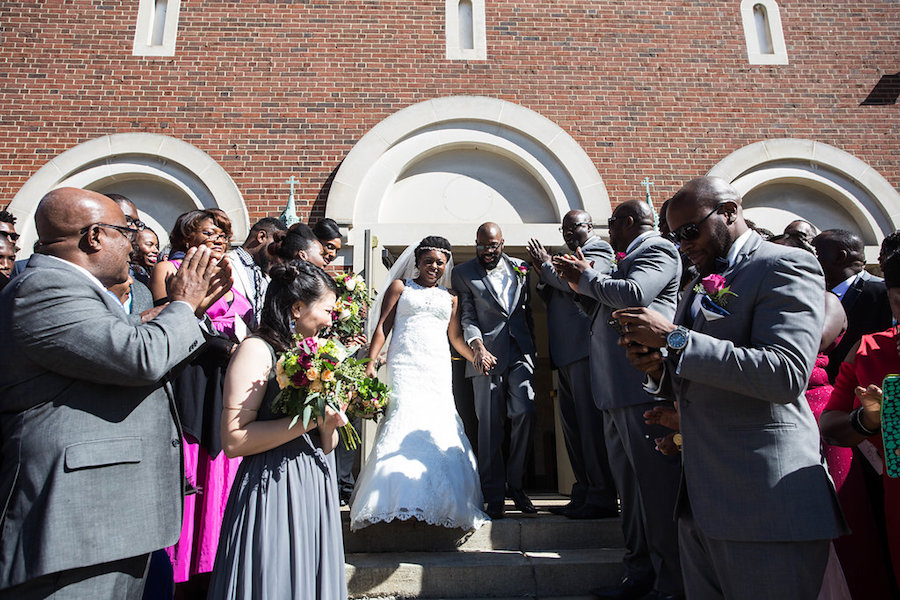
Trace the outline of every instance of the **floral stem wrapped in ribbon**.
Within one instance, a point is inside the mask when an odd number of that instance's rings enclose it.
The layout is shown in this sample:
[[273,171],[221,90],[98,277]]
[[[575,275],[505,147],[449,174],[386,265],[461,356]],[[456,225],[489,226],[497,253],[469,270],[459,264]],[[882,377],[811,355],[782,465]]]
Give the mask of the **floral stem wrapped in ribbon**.
[[[273,403],[273,411],[293,417],[290,427],[301,421],[306,429],[311,421],[324,417],[326,405],[336,411],[346,411],[349,419],[358,416],[375,420],[385,410],[390,391],[388,387],[378,380],[365,375],[365,364],[369,359],[355,359],[340,341],[311,338],[298,338],[295,347],[279,356],[276,365],[276,379],[282,391]],[[346,449],[355,449],[360,441],[359,434],[349,422],[338,430]]]

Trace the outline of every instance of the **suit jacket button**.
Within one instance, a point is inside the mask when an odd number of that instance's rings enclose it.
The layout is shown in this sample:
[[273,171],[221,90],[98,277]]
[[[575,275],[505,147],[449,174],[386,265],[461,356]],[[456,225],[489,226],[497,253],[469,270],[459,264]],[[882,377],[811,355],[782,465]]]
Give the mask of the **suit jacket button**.
[[173,439],[171,442],[172,446],[174,447],[178,447],[180,443],[180,440],[178,439]]

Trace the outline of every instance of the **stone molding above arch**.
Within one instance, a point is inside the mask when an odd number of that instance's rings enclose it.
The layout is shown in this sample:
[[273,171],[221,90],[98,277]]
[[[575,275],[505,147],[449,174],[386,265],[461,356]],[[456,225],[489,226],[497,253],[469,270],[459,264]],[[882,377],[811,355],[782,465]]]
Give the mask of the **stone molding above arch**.
[[[102,191],[111,185],[143,181],[162,188],[170,189],[182,198],[186,198],[190,208],[217,207],[225,211],[232,221],[234,240],[243,240],[249,232],[249,217],[242,195],[233,180],[221,166],[205,152],[186,142],[172,137],[149,133],[120,133],[90,140],[63,152],[41,167],[20,189],[6,209],[18,217],[24,239],[20,245],[27,255],[36,236],[34,230],[33,215],[39,200],[52,189],[69,186]],[[159,225],[144,205],[139,204],[142,215],[148,215],[148,224],[159,232]]]
[[[745,197],[768,186],[790,185],[811,190],[820,198],[831,200],[833,207],[822,206],[822,210],[840,210],[848,215],[869,247],[867,255],[880,243],[884,236],[900,228],[900,194],[886,179],[870,166],[853,155],[827,144],[811,140],[785,138],[760,141],[736,150],[711,169],[707,174],[730,181]],[[815,224],[815,219],[801,215]]]
[[[554,122],[525,107],[495,98],[472,96],[454,96],[433,99],[409,106],[386,118],[364,135],[346,157],[336,174],[326,203],[326,216],[350,228],[349,241],[351,245],[361,244],[365,228],[379,227],[383,243],[401,243],[384,237],[404,237],[407,244],[420,233],[416,225],[436,224],[436,216],[423,204],[421,218],[396,220],[388,207],[397,195],[397,184],[425,162],[443,156],[457,156],[456,166],[465,166],[458,157],[470,156],[476,164],[480,157],[500,162],[528,181],[531,191],[544,197],[546,205],[529,219],[501,222],[508,244],[523,244],[531,236],[544,234],[558,236],[556,229],[563,214],[574,208],[586,209],[599,224],[612,214],[607,190],[591,159],[574,139]],[[469,244],[474,235],[471,219],[441,220],[442,230],[452,243]],[[471,176],[472,185],[486,184]]]

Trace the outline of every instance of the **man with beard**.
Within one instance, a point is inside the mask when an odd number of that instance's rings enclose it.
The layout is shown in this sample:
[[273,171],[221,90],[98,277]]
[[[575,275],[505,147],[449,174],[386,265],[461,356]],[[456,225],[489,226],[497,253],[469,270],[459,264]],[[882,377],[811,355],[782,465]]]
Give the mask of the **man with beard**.
[[683,447],[683,473],[676,513],[684,583],[688,598],[787,598],[809,600],[817,598],[823,580],[831,539],[847,533],[833,488],[820,459],[818,427],[804,395],[821,337],[824,317],[824,282],[821,268],[812,253],[763,241],[743,220],[740,194],[724,180],[704,176],[688,182],[669,202],[667,217],[674,236],[700,273],[699,286],[684,294],[673,320],[640,306],[614,312],[624,330],[622,342],[632,363],[649,375],[648,390],[678,401]]
[[641,598],[652,589],[654,598],[679,598],[683,594],[676,530],[672,518],[680,475],[680,456],[665,456],[657,450],[655,440],[669,433],[660,425],[647,425],[644,414],[662,404],[643,390],[643,374],[631,367],[624,352],[618,345],[619,335],[609,324],[613,310],[639,305],[668,318],[674,317],[681,272],[681,261],[675,246],[655,231],[652,211],[644,201],[630,200],[618,205],[608,221],[611,245],[618,254],[616,269],[608,274],[596,262],[592,267],[579,249],[574,257],[557,257],[555,264],[565,279],[575,285],[578,293],[596,301],[597,305],[592,316],[590,362],[591,384],[596,404],[603,413],[603,427],[610,467],[621,499],[623,532],[626,540],[626,553],[623,561],[624,577],[619,586],[594,591],[595,597],[609,599]]
[[[547,305],[550,357],[557,370],[559,407],[562,428],[567,451],[575,478],[569,502],[566,506],[550,508],[552,512],[574,519],[604,518],[618,515],[617,496],[609,466],[603,432],[603,418],[593,399],[589,358],[591,320],[576,300],[576,293],[554,270],[550,255],[538,240],[532,239],[527,246],[533,265],[541,277],[536,289]],[[571,210],[564,216],[560,230],[570,252],[580,248],[587,259],[594,262],[594,268],[606,274],[610,272],[614,253],[610,245],[594,234],[591,216],[583,210]]]
[[17,249],[13,242],[6,236],[0,235],[0,290],[2,290],[10,280],[12,270],[14,266]]
[[234,283],[233,289],[248,299],[253,307],[253,321],[250,325],[251,329],[255,329],[258,324],[269,280],[268,273],[270,262],[270,257],[267,251],[270,244],[275,241],[275,233],[286,231],[286,227],[278,218],[266,217],[256,222],[251,228],[247,238],[241,246],[227,253],[226,256],[232,268]]
[[[522,513],[535,513],[536,509],[522,488],[525,462],[533,431],[534,407],[533,375],[535,350],[527,265],[523,261],[510,257],[503,252],[504,241],[500,227],[488,221],[478,228],[476,238],[476,258],[456,267],[452,274],[453,288],[459,295],[459,309],[464,338],[475,353],[475,363],[467,365],[466,376],[472,379],[478,423],[477,459],[487,514],[493,519],[504,518],[504,489]],[[508,464],[504,465],[503,449],[504,431],[507,417],[510,421],[510,442]]]

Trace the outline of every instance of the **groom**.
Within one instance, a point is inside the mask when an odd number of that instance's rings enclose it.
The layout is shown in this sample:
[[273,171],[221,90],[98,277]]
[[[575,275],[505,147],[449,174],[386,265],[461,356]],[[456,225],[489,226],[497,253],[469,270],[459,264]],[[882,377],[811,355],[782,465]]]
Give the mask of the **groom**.
[[[534,408],[533,376],[535,348],[534,344],[527,267],[523,261],[507,256],[503,251],[504,242],[500,226],[489,221],[478,228],[476,236],[476,258],[458,266],[452,272],[453,287],[459,296],[460,316],[465,340],[475,353],[475,363],[467,365],[466,376],[472,379],[478,423],[478,464],[487,513],[493,520],[504,517],[504,489],[508,483],[508,494],[522,513],[535,513],[536,509],[522,489],[524,465],[533,430]],[[508,464],[504,466],[503,450],[504,432],[507,417],[511,422]]]

